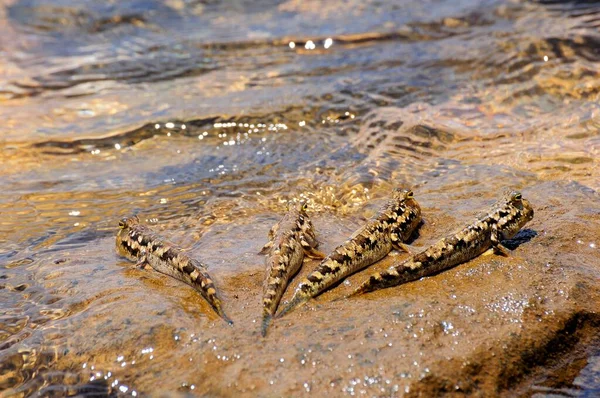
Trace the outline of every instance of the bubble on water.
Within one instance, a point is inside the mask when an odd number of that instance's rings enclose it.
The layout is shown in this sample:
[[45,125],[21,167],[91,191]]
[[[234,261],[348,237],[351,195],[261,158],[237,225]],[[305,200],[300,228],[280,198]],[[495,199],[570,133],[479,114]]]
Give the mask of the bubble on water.
[[450,334],[451,332],[454,328],[453,324],[451,322],[441,321],[443,328],[445,334]]
[[96,114],[93,110],[87,109],[80,109],[78,112],[79,115],[83,117],[88,117],[95,116]]
[[310,50],[314,50],[316,47],[315,43],[312,40],[308,40],[305,44],[305,49]]

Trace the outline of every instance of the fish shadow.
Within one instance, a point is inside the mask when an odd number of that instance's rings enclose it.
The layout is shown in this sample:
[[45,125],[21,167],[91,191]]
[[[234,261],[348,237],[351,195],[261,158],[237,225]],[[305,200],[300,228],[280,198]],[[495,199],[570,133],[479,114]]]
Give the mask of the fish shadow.
[[412,233],[404,243],[408,245],[412,245],[412,244],[421,237],[420,232],[422,228],[425,224],[426,222],[422,219]]
[[509,249],[514,250],[520,246],[520,245],[528,242],[538,235],[537,231],[530,229],[523,229],[516,235],[512,238],[508,240],[503,241],[503,245]]

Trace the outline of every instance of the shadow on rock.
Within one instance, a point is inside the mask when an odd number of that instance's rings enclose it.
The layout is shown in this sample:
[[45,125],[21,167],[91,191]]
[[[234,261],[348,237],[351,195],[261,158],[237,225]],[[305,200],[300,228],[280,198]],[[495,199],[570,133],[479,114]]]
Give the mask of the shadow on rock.
[[514,250],[520,246],[520,245],[528,242],[538,235],[537,231],[530,229],[523,229],[516,235],[511,239],[504,241],[502,244],[511,250]]

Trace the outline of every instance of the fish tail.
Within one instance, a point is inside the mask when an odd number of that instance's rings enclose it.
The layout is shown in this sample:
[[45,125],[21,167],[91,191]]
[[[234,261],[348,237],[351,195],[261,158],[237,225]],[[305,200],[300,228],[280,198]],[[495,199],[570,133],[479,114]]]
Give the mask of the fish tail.
[[266,336],[268,327],[276,311],[283,292],[280,287],[279,283],[269,283],[265,288],[265,293],[263,299],[263,320],[262,322],[261,333],[264,338]]
[[261,329],[261,333],[262,337],[266,337],[267,333],[267,330],[272,319],[272,315],[266,312],[264,312],[263,317]]
[[215,311],[228,325],[232,326],[234,323],[226,314],[222,308],[221,305],[220,301],[218,298],[214,297],[212,301],[211,299],[211,304]]
[[207,277],[205,279],[205,284],[203,294],[209,303],[213,308],[218,315],[226,322],[230,325],[233,325],[234,323],[226,314],[222,308],[221,301],[217,295],[216,289],[211,279]]
[[375,289],[374,287],[371,282],[372,281],[370,280],[374,278],[374,276],[372,276],[351,293],[342,298],[347,299],[373,291]]
[[286,314],[290,312],[297,307],[308,301],[310,297],[302,294],[301,291],[297,291],[292,298],[285,308],[279,312],[280,313],[275,316],[276,319],[282,317]]
[[220,316],[229,326],[233,326],[234,322],[226,315],[222,309],[216,312],[220,315]]
[[392,268],[380,273],[373,274],[364,282],[353,292],[344,298],[349,298],[371,292],[377,290],[385,288],[394,286],[398,284],[400,280],[400,273],[394,268]]

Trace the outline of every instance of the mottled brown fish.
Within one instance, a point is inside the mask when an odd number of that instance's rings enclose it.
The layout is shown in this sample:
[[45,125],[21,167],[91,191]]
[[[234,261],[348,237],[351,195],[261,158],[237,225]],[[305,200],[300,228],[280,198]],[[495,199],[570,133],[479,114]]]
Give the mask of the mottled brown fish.
[[268,253],[266,278],[264,283],[263,306],[262,337],[266,336],[268,326],[277,309],[279,303],[289,281],[300,270],[305,255],[314,258],[322,259],[326,256],[317,250],[318,244],[312,224],[306,213],[306,202],[291,207],[287,213],[269,232],[269,242],[261,249],[261,254]]
[[316,270],[301,282],[296,289],[294,295],[288,304],[276,317],[280,317],[331,287],[348,276],[378,261],[388,254],[394,247],[408,252],[403,242],[409,238],[421,221],[421,209],[415,199],[412,191],[403,189],[395,189],[392,198],[381,210],[376,216],[369,220],[367,224],[358,230],[320,263]]
[[473,224],[466,227],[457,233],[439,241],[425,250],[413,256],[383,272],[374,274],[348,297],[413,281],[442,271],[468,261],[482,254],[491,248],[503,255],[508,255],[508,249],[501,244],[502,240],[510,239],[529,221],[533,218],[534,212],[529,202],[523,198],[521,193],[514,191],[509,191],[496,203],[488,214],[480,218]]
[[148,227],[140,223],[137,216],[123,218],[119,223],[120,230],[117,235],[116,242],[117,253],[133,261],[138,261],[136,265],[142,268],[148,265],[159,272],[172,277],[190,286],[199,292],[212,307],[221,318],[231,325],[233,321],[229,319],[222,309],[221,302],[217,295],[214,284],[206,270],[206,266],[198,261],[189,257],[179,248],[165,241]]

